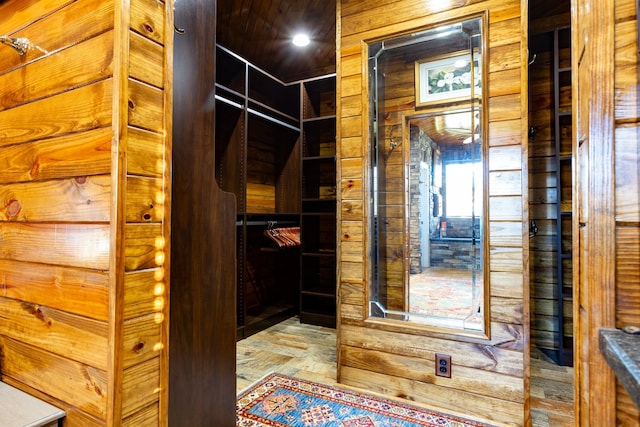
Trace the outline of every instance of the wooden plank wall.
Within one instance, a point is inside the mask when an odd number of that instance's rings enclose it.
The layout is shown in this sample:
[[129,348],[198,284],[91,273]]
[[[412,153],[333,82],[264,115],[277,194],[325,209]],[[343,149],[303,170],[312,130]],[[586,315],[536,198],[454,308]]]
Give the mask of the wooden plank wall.
[[168,308],[164,302],[168,284],[163,263],[168,260],[168,181],[169,142],[165,134],[170,125],[170,109],[164,98],[170,94],[170,70],[171,32],[171,5],[149,0],[133,0],[129,8],[114,0],[11,0],[0,4],[0,34],[27,38],[35,45],[23,56],[0,44],[0,355],[0,379],[66,410],[65,426],[161,425],[166,397]]
[[[626,325],[640,325],[640,176],[638,171],[640,164],[640,73],[638,35],[638,13],[636,0],[616,0],[614,4],[615,22],[614,56],[615,76],[615,147],[614,152],[616,239],[616,251],[615,268],[616,272],[615,301],[615,327],[619,328]],[[616,425],[640,425],[640,413],[623,387],[617,381],[616,388]]]
[[[526,6],[515,0],[453,1],[443,10],[442,2],[415,0],[388,1],[343,0],[338,6],[338,104],[338,178],[342,191],[339,195],[338,244],[339,271],[338,382],[388,395],[396,396],[484,419],[524,426],[528,420],[528,358],[529,348],[528,231],[525,224],[528,214],[527,178],[523,171],[527,156],[525,132],[527,98],[522,88],[527,87],[526,52],[527,25]],[[369,203],[367,122],[366,63],[361,42],[387,37],[423,27],[485,13],[489,22],[488,57],[489,173],[489,207],[490,331],[490,340],[474,339],[390,326],[367,320],[368,255]],[[452,379],[434,376],[434,356],[436,352],[452,355]],[[498,182],[504,174],[515,175],[517,184],[507,192],[494,190],[492,184]],[[347,190],[362,187],[362,192]]]

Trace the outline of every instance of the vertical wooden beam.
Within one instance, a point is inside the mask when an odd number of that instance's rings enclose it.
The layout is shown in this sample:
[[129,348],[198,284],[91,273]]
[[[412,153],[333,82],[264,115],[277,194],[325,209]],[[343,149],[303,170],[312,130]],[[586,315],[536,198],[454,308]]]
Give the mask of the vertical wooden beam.
[[[529,173],[521,173],[522,184],[522,209],[523,213],[522,230],[522,256],[523,268],[522,272],[523,278],[523,296],[522,319],[524,340],[523,345],[523,385],[524,407],[523,421],[525,426],[531,425],[531,398],[530,394],[531,384],[531,306],[530,267],[531,263],[530,256],[529,220],[530,216],[529,205]],[[520,44],[521,58],[520,69],[521,87],[528,88],[529,76],[529,2],[522,0],[520,15],[521,25]],[[521,120],[522,162],[521,171],[528,171],[529,148],[528,129],[529,125],[528,120]],[[523,118],[529,116],[529,91],[524,89],[521,93],[521,111],[523,111]],[[489,254],[488,249],[485,253]]]
[[[166,181],[164,198],[165,216],[163,223],[163,235],[170,239],[171,233],[171,202],[172,175],[171,171],[172,157],[173,102],[173,74],[174,30],[174,16],[175,0],[165,0],[164,63],[164,94],[165,128],[167,133],[165,134],[163,176]],[[159,427],[169,427],[169,372],[170,367],[169,356],[170,313],[170,304],[166,304],[163,312],[167,320],[162,323],[162,340],[165,344],[161,353],[159,415]],[[170,277],[171,271],[171,261],[170,240],[166,243],[169,250],[165,251],[163,280],[165,277],[165,284]],[[169,290],[165,292],[167,302],[169,302],[170,292],[170,284]]]
[[112,339],[109,354],[108,382],[109,386],[107,407],[107,426],[117,426],[122,418],[123,352],[123,332],[124,324],[123,307],[125,261],[126,191],[126,148],[129,112],[128,103],[128,76],[130,4],[128,0],[114,0],[114,46],[112,126],[111,169],[112,191],[111,234],[111,247],[109,285],[109,335]]
[[235,291],[235,231],[236,205],[234,196],[220,190],[214,178],[215,110],[213,99],[215,85],[216,17],[216,0],[181,0],[176,3],[175,18],[176,27],[184,29],[184,34],[174,34],[172,190],[171,217],[172,226],[169,358],[169,425],[173,427],[210,426],[230,427],[235,425],[236,382],[235,373],[236,314]]
[[[614,375],[599,351],[598,336],[600,327],[615,327],[615,260],[614,139],[614,0],[572,0],[572,26],[574,30],[574,76],[578,76],[574,99],[574,107],[577,125],[574,134],[577,157],[578,203],[574,203],[577,209],[584,208],[578,213],[580,242],[577,252],[580,268],[577,284],[574,334],[576,338],[575,367],[576,424],[588,426],[615,425],[616,392]],[[584,85],[579,84],[590,77],[590,81]]]

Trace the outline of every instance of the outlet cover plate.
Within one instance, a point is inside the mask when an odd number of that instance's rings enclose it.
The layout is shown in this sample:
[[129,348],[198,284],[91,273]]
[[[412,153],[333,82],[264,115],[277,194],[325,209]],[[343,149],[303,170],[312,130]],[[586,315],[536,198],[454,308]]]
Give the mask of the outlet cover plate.
[[436,376],[446,377],[447,378],[451,378],[451,357],[450,355],[435,353],[435,372]]

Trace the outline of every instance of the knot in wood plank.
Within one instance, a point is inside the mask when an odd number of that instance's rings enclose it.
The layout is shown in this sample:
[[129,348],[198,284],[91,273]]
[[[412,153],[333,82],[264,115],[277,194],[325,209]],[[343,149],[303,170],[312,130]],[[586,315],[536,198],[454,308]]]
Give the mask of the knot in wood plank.
[[151,34],[155,32],[153,25],[147,22],[144,22],[142,25],[145,31],[146,31]]
[[143,341],[139,341],[133,346],[132,351],[136,353],[141,353],[143,350],[145,346],[145,344]]
[[19,201],[14,199],[10,199],[5,206],[5,214],[9,219],[13,218],[17,216],[21,210],[21,205]]

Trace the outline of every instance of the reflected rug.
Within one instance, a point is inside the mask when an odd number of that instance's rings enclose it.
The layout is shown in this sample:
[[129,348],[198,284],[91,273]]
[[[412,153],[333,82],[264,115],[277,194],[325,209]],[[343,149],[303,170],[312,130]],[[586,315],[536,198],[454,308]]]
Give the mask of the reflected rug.
[[[410,278],[410,312],[420,314],[458,319],[466,319],[477,314],[481,301],[474,297],[473,287],[470,280],[458,278],[433,277],[427,274],[412,274]],[[478,295],[482,286],[481,282],[476,285]]]
[[486,424],[370,395],[282,375],[273,372],[260,380],[238,395],[236,410],[236,427],[263,427],[268,426],[291,427],[395,427],[425,426],[430,427],[468,427],[489,426]]

